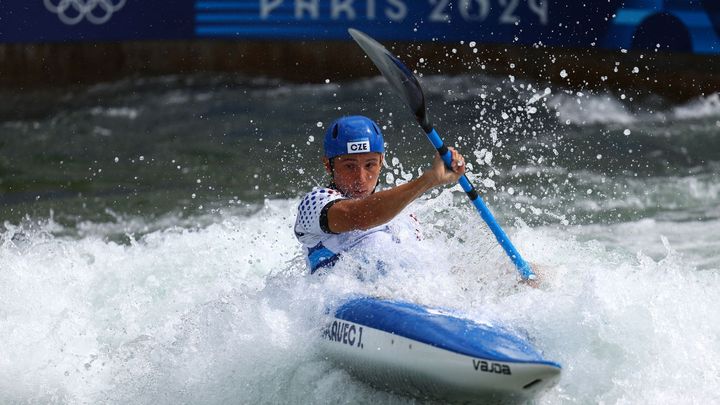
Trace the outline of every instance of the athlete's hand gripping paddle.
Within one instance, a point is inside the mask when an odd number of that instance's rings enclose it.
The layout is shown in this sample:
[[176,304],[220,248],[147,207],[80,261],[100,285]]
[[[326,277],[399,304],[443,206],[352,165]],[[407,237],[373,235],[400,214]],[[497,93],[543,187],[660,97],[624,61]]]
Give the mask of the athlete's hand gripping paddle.
[[[349,29],[350,34],[373,62],[392,87],[414,114],[418,122],[425,132],[428,138],[440,155],[447,166],[451,168],[451,153],[446,146],[430,122],[426,111],[424,94],[416,77],[403,63],[379,43],[367,35],[355,29]],[[459,183],[499,242],[507,254],[516,266],[522,278],[531,280],[536,278],[530,266],[522,257],[481,199],[467,177],[464,175],[459,178]]]

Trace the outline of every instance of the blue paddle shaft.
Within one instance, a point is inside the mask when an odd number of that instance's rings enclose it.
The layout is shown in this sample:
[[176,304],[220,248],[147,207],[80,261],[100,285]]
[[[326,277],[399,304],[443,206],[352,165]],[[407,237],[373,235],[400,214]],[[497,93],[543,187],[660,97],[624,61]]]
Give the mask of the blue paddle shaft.
[[[462,188],[468,196],[475,207],[509,257],[516,266],[523,279],[535,279],[536,276],[527,262],[522,257],[498,223],[490,211],[479,196],[473,186],[464,174],[458,181]],[[451,152],[447,149],[434,127],[430,132],[426,134],[430,141],[440,154],[447,167],[451,169],[452,156]]]

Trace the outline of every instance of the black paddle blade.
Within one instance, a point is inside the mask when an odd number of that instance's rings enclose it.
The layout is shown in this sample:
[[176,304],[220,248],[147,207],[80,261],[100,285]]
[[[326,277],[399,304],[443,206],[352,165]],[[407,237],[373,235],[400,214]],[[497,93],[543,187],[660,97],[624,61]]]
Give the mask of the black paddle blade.
[[382,45],[369,36],[357,30],[351,28],[348,31],[353,38],[373,62],[395,91],[409,108],[415,116],[418,122],[426,132],[430,132],[432,128],[426,113],[425,98],[421,87],[415,75],[398,59],[393,55]]

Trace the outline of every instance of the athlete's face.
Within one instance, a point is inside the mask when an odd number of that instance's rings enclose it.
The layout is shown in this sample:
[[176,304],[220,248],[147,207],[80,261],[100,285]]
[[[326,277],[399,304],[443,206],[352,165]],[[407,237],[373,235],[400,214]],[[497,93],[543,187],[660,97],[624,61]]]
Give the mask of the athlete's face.
[[[335,158],[333,162],[334,172],[334,182],[341,192],[347,196],[353,198],[363,198],[368,196],[372,193],[376,186],[381,169],[383,156],[379,153],[375,152],[352,154],[342,155]],[[333,176],[333,171],[329,161],[326,157],[324,161],[326,169]]]

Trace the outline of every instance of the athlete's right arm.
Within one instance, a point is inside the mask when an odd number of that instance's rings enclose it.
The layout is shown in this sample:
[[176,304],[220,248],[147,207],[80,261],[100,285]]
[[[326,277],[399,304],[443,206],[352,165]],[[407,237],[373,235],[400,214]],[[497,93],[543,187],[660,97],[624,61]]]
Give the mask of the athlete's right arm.
[[330,231],[334,233],[339,233],[357,230],[366,230],[387,223],[403,210],[406,206],[431,188],[442,185],[456,182],[465,170],[462,156],[455,150],[451,148],[453,156],[452,170],[448,170],[438,154],[435,158],[432,167],[416,179],[396,187],[374,193],[367,197],[359,199],[347,199],[339,200],[327,209],[327,224]]

